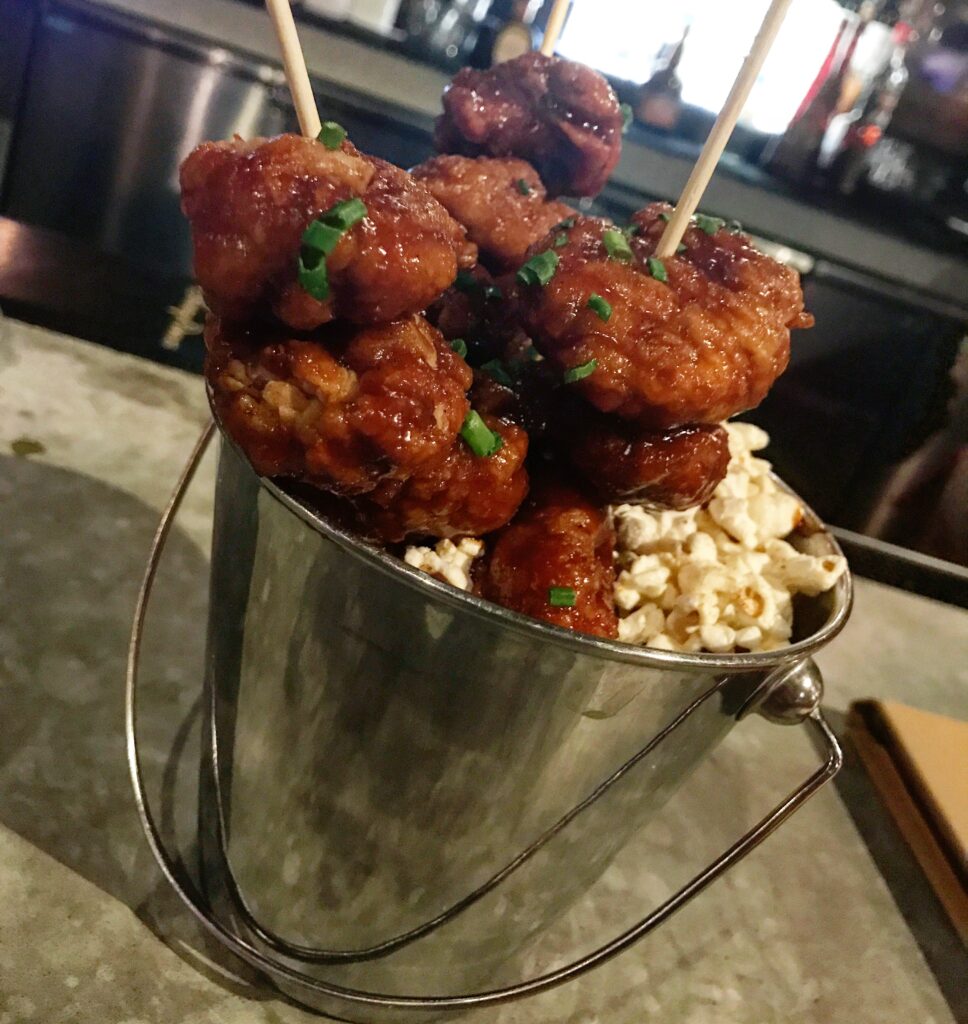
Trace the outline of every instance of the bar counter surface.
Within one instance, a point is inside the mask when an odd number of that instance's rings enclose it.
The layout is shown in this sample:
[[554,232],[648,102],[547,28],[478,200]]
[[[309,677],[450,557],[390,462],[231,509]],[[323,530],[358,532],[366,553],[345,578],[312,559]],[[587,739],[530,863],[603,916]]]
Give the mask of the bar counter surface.
[[[200,378],[18,322],[0,320],[0,574],[6,595],[0,625],[0,711],[4,740],[0,757],[0,1021],[87,1024],[288,1024],[319,1019],[287,1003],[203,937],[153,866],[138,827],[124,757],[122,677],[132,607],[151,535],[178,472],[208,414]],[[531,1000],[466,1016],[467,1024],[642,1024],[651,1020],[681,1024],[890,1024],[949,1024],[964,1017],[965,954],[945,954],[943,920],[933,918],[930,894],[911,900],[921,883],[851,763],[836,787],[827,787],[748,859],[636,948],[576,982]],[[670,809],[608,871],[586,906],[557,926],[548,944],[557,963],[626,927],[735,838],[815,766],[818,756],[804,732],[756,721],[743,722],[674,798]],[[827,682],[826,704],[836,725],[854,699],[879,696],[968,719],[968,611],[859,579],[853,620],[819,660]],[[152,779],[170,769],[169,751],[192,745],[192,709],[200,688],[213,461],[209,456],[175,528],[149,628],[144,699],[146,760]],[[870,846],[863,840],[864,820],[875,825]]]

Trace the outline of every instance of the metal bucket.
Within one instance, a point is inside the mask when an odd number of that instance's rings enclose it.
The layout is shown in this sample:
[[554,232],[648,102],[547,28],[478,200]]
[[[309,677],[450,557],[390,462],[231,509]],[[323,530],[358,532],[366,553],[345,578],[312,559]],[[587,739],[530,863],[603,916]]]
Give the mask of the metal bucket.
[[[795,643],[780,652],[743,655],[689,655],[642,649],[545,625],[450,588],[328,523],[253,470],[230,442],[222,439],[216,490],[199,831],[203,854],[204,892],[195,892],[177,877],[146,805],[137,757],[134,694],[139,635],[158,552],[194,466],[189,466],[159,532],[137,615],[129,671],[129,741],[133,777],[146,832],[161,866],[205,925],[304,1004],[357,1020],[410,1019],[419,1011],[443,1012],[495,1003],[550,987],[600,963],[652,929],[760,841],[838,769],[841,753],[819,713],[820,678],[809,656],[841,630],[851,607],[851,580],[797,607]],[[613,941],[542,977],[520,982],[520,960],[541,933],[588,890],[618,852],[743,715],[756,706],[782,721],[810,720],[828,745],[826,763],[754,828],[664,904]]]

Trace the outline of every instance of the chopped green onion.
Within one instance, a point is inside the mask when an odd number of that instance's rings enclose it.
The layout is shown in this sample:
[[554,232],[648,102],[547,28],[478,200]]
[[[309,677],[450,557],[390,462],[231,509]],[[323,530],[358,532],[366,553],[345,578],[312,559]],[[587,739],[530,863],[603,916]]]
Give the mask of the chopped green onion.
[[462,437],[476,456],[483,457],[488,457],[493,455],[503,447],[503,440],[500,435],[490,430],[477,412],[473,409],[468,412],[460,431]]
[[574,588],[553,586],[548,589],[548,604],[553,607],[573,607],[576,603],[576,593]]
[[574,383],[591,375],[597,367],[597,360],[594,358],[585,363],[567,370],[564,375],[564,379],[565,383]]
[[325,301],[329,296],[328,272],[324,255],[316,251],[300,253],[297,266],[298,280],[300,285],[306,292],[319,301]]
[[568,234],[565,232],[561,232],[556,235],[553,244],[553,248],[560,248],[568,244],[569,238]]
[[466,343],[463,338],[457,338],[450,341],[450,346],[455,353],[462,358],[466,358],[468,350]]
[[609,257],[622,262],[627,262],[631,261],[633,254],[625,235],[619,229],[608,229],[603,234],[602,240]]
[[565,219],[553,226],[553,230],[569,230],[574,227],[577,222],[577,217],[573,216]]
[[672,215],[672,211],[661,211],[659,214],[660,219],[668,223],[671,219]]
[[677,254],[680,254],[687,251],[688,247],[684,243],[680,242],[678,245],[676,250]]
[[694,218],[697,227],[704,232],[712,236],[725,225],[724,219],[717,217],[697,213]]
[[471,292],[477,289],[481,286],[477,279],[469,270],[461,269],[457,273],[454,285],[460,292]]
[[362,220],[367,215],[367,209],[363,201],[359,197],[354,198],[337,203],[322,215],[319,219],[326,223],[346,230]]
[[631,224],[621,229],[624,236],[628,239],[638,236],[641,229],[639,224]]
[[664,283],[668,282],[668,275],[664,263],[660,259],[653,257],[649,257],[647,261],[648,270],[652,276],[657,280]]
[[622,116],[623,123],[622,126],[622,133],[625,134],[628,130],[633,120],[633,110],[630,104],[626,103],[621,103],[619,106],[619,110]]
[[530,195],[532,190],[528,182],[522,178],[516,180],[516,187],[519,193],[525,196]]
[[458,291],[468,294],[481,293],[485,299],[500,299],[502,295],[500,288],[493,284],[486,284],[480,280],[469,270],[462,269],[457,272],[454,286]]
[[596,293],[592,293],[588,299],[587,306],[594,311],[603,322],[607,322],[610,318],[612,313],[612,307],[605,299]]
[[545,250],[526,261],[517,273],[517,280],[523,285],[546,285],[553,277],[558,267],[559,257],[553,250]]
[[303,249],[311,251],[325,256],[331,253],[342,236],[344,229],[325,223],[321,220],[315,220],[308,225],[303,234],[301,241]]
[[323,144],[327,149],[332,150],[340,148],[341,144],[346,137],[347,133],[346,129],[335,121],[327,121],[322,123],[321,128],[317,136],[317,140]]
[[298,261],[298,279],[301,286],[318,301],[325,301],[329,296],[329,287],[326,257],[331,254],[345,232],[365,217],[367,212],[365,204],[357,197],[336,204],[309,224],[302,235],[300,255]]
[[481,370],[485,372],[500,384],[510,387],[514,384],[504,365],[500,359],[493,359],[481,365]]

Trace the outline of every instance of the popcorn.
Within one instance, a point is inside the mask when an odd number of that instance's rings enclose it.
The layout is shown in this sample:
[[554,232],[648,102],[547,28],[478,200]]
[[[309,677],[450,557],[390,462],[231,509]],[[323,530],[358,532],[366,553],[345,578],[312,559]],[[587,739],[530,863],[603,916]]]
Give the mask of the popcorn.
[[[797,549],[786,540],[804,516],[800,503],[772,480],[770,463],[752,454],[768,446],[768,434],[750,423],[727,423],[731,459],[726,475],[705,507],[682,512],[652,511],[626,504],[612,509],[616,531],[616,579],[614,594],[620,640],[661,650],[719,653],[774,650],[789,643],[793,626],[793,596],[799,593],[814,596],[831,588],[846,570],[846,559],[830,554],[821,536],[804,539]],[[408,547],[405,561],[464,590],[471,590],[471,564],[485,551],[483,541],[467,537],[457,544],[445,539],[433,547]]]
[[411,546],[406,549],[404,559],[408,564],[417,568],[462,590],[468,591],[472,588],[471,569],[474,560],[484,553],[484,542],[476,538],[462,538],[456,546],[453,541],[446,539],[439,541],[434,548],[417,546]]
[[[749,423],[726,424],[731,456],[728,472],[706,507],[685,512],[652,512],[627,504],[614,509],[618,539],[616,596],[620,639],[668,650],[724,652],[772,650],[789,642],[793,624],[793,595],[799,592],[813,596],[831,588],[847,567],[844,558],[827,553],[820,538],[799,550],[784,540],[798,525],[804,512],[796,499],[779,488],[770,474],[770,463],[751,454],[767,446],[767,433]],[[659,582],[665,581],[665,589],[657,596]],[[659,623],[656,609],[665,617]]]

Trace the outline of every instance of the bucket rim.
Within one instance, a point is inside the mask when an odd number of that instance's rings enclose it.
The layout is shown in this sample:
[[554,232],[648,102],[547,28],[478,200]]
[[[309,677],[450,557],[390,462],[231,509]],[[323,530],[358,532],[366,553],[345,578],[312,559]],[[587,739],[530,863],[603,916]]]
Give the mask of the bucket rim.
[[[216,411],[211,389],[205,388],[222,446],[227,446],[270,497],[340,549],[379,572],[424,595],[524,637],[600,659],[668,671],[694,670],[715,675],[769,670],[811,657],[841,632],[849,617],[853,602],[853,583],[850,565],[829,592],[833,607],[824,625],[810,635],[784,647],[770,651],[724,654],[665,651],[569,630],[511,610],[438,579],[378,546],[335,524],[301,502],[276,481],[257,473],[240,447],[225,430]],[[800,503],[807,526],[824,536],[832,554],[844,557],[839,543],[808,504],[780,478],[772,474],[778,485]]]

